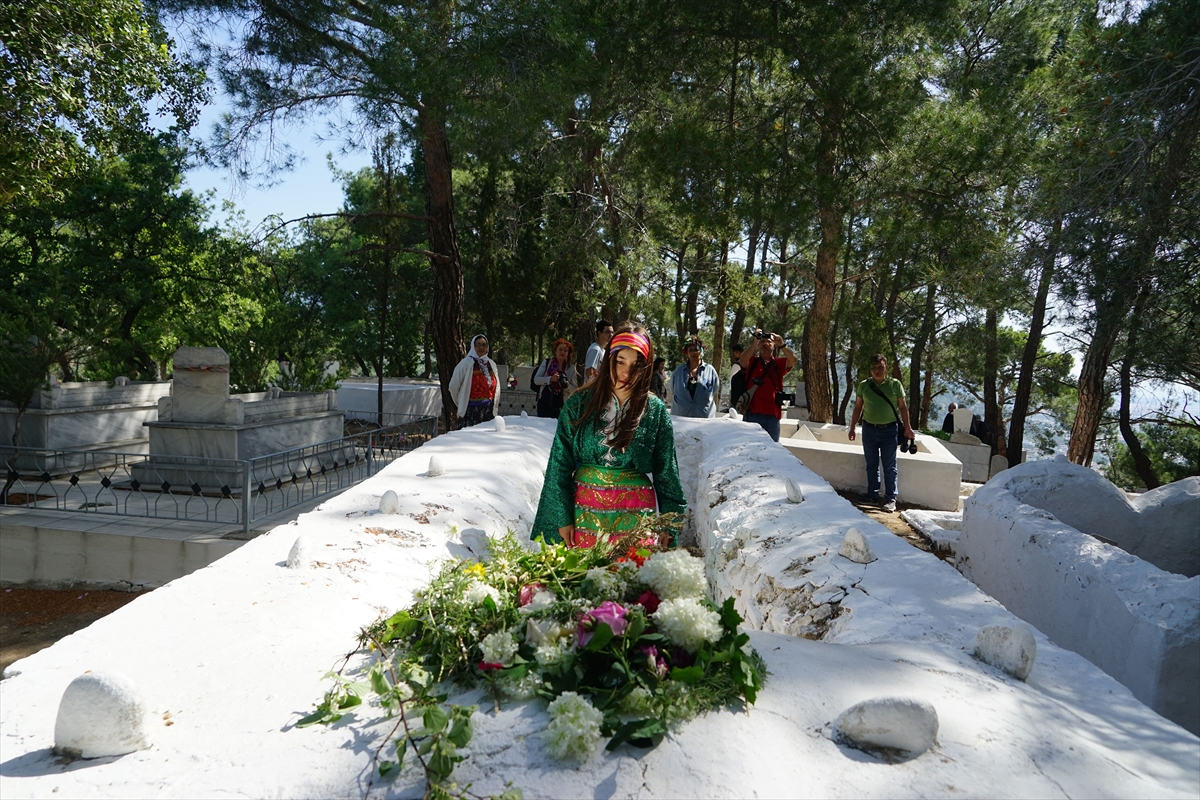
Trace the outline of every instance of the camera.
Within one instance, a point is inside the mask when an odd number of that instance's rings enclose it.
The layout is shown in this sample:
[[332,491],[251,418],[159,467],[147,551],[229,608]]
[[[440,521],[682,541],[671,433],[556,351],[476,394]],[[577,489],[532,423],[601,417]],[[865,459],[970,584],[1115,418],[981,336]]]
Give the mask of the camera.
[[775,397],[775,401],[776,405],[782,406],[785,401],[789,402],[792,406],[796,406],[796,396],[795,392],[789,393],[780,391],[782,392],[776,392]]
[[758,330],[760,331],[755,331],[754,336],[755,338],[760,340],[765,339],[770,339],[775,335],[771,333]]

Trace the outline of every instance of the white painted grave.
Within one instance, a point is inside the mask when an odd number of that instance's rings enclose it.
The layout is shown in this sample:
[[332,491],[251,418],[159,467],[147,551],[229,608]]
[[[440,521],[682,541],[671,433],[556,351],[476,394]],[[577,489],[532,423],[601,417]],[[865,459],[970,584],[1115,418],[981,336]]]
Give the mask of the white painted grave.
[[975,492],[965,505],[957,551],[959,568],[976,583],[1061,646],[1082,654],[1128,687],[1139,699],[1195,733],[1200,731],[1200,577],[1196,573],[1197,544],[1200,537],[1200,478],[1191,478],[1131,499],[1093,470],[1063,462],[1039,461],[1008,470]]
[[[384,379],[383,414],[426,416],[439,416],[442,412],[442,401],[440,385],[435,381],[422,381],[402,379]],[[349,417],[358,417],[374,420],[378,412],[378,385],[376,380],[360,379],[349,379],[339,384],[337,390],[337,406]]]
[[[756,427],[729,420],[678,420],[676,449],[716,597],[732,596],[772,674],[749,713],[731,709],[708,714],[683,725],[654,750],[599,751],[579,767],[549,759],[540,735],[549,719],[541,702],[497,707],[474,691],[456,698],[482,705],[474,720],[475,738],[453,779],[480,795],[497,794],[511,781],[529,797],[956,796],[1193,797],[1200,793],[1200,740],[1152,712],[1094,665],[1037,634],[1038,661],[1025,683],[972,658],[966,647],[983,626],[1021,623],[948,566],[870,521]],[[291,524],[250,541],[225,559],[143,597],[45,651],[14,664],[0,683],[0,794],[7,798],[117,796],[238,794],[276,797],[363,796],[371,779],[371,755],[389,730],[379,709],[366,706],[334,727],[293,728],[329,686],[321,677],[353,649],[357,629],[410,602],[435,561],[482,545],[478,532],[529,531],[555,423],[513,416],[503,432],[474,428],[442,436]],[[57,763],[51,750],[55,710],[66,686],[85,669],[118,669],[137,683],[146,699],[153,747],[81,769]],[[927,752],[895,764],[834,740],[837,719],[857,705],[884,696],[936,709],[936,741]],[[848,527],[859,527],[878,559],[865,566],[842,559],[836,551]],[[423,784],[407,770],[391,784],[373,783],[372,796],[420,797]],[[306,533],[322,555],[306,569],[287,569],[288,550]],[[772,632],[807,617],[817,641]],[[381,493],[396,492],[399,515],[376,514]],[[445,463],[445,477],[424,478],[431,454]],[[787,502],[786,477],[805,492],[805,503]],[[903,724],[904,744],[924,728]]]
[[[229,358],[221,348],[180,347],[175,354],[171,395],[160,399],[157,421],[145,423],[150,433],[149,462],[134,467],[130,473],[143,485],[156,486],[164,480],[173,485],[198,483],[207,488],[227,486],[240,493],[239,474],[225,464],[200,469],[194,465],[175,466],[170,459],[177,456],[222,460],[246,460],[342,438],[343,414],[337,409],[336,392],[310,393],[286,393],[279,390],[235,396],[229,394]],[[282,465],[278,476],[269,469],[251,482],[275,479],[288,470]]]
[[[111,386],[104,382],[60,382],[51,375],[47,387],[37,393],[21,420],[19,443],[24,450],[77,450],[146,453],[147,436],[143,424],[155,418],[158,400],[170,391],[170,382],[133,382],[120,378]],[[21,459],[19,467],[58,474],[80,466],[82,461],[58,463],[27,455]],[[10,446],[17,414],[15,407],[5,401],[0,401],[0,444]]]
[[[866,493],[866,469],[861,437],[852,442],[848,439],[848,426],[781,420],[781,444],[798,459],[836,488]],[[962,464],[944,448],[941,440],[919,434],[916,439],[917,453],[897,453],[898,475],[898,491],[901,501],[937,510],[953,511],[959,508],[959,492],[962,479]]]

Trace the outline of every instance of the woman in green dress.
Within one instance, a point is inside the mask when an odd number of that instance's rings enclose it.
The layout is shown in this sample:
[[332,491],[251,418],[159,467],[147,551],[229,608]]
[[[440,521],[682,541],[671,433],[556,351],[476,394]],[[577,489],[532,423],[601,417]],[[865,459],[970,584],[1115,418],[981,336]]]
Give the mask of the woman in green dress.
[[[650,391],[654,357],[649,335],[641,327],[624,324],[614,334],[596,376],[567,400],[560,414],[531,538],[541,537],[548,543],[565,543],[570,547],[591,547],[599,538],[633,529],[645,517],[658,513],[685,513],[686,503],[679,477],[672,422],[665,403]],[[677,544],[678,530],[670,543]]]

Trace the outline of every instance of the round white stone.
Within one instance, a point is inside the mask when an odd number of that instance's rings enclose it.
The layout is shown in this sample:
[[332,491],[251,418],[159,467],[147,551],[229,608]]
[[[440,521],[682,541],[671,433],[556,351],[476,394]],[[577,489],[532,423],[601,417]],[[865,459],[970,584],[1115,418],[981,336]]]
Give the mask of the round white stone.
[[495,416],[494,419],[494,432],[504,432],[506,428],[506,424],[502,416]]
[[398,496],[393,490],[387,490],[381,497],[378,510],[383,514],[396,514],[400,512]]
[[315,553],[317,545],[315,538],[312,534],[301,534],[295,541],[289,552],[287,563],[288,569],[306,569],[310,567],[315,559]]
[[785,479],[785,487],[788,501],[792,503],[799,503],[803,502],[805,498],[801,489],[790,476]]
[[150,747],[144,731],[145,704],[135,684],[121,673],[98,671],[82,674],[69,684],[60,703],[55,726],[55,751],[64,755],[86,758],[94,758],[122,755]]
[[736,410],[731,407],[728,411],[728,418],[732,420],[737,420],[741,419]]
[[441,461],[437,456],[431,456],[429,460],[428,468],[426,473],[426,477],[433,477],[443,475],[445,471]]
[[1022,681],[1026,680],[1031,672],[1036,660],[1036,641],[1030,628],[1025,625],[1011,626],[989,626],[980,630],[971,644],[970,651],[977,658],[1008,673]]
[[520,416],[523,418],[527,418],[529,416],[528,415],[527,411],[523,409],[521,412]]
[[938,727],[938,718],[935,708],[925,701],[900,697],[880,697],[861,702],[844,711],[834,723],[835,732],[846,743],[866,749],[885,748],[907,752],[915,756],[927,751],[935,743]]
[[855,527],[851,527],[847,532],[839,549],[839,555],[859,564],[868,564],[876,559],[868,541],[862,531]]

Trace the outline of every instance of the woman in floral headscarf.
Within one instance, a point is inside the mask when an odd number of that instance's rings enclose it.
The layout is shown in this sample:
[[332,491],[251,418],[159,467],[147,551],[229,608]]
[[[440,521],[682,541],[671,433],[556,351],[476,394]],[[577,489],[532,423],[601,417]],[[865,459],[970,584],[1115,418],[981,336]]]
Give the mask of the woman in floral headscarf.
[[[686,503],[679,477],[672,423],[665,403],[650,391],[654,357],[650,338],[643,328],[623,323],[614,334],[596,376],[566,401],[559,417],[531,538],[542,536],[547,543],[565,542],[569,547],[590,547],[599,539],[632,529],[645,517],[658,513],[685,513]],[[671,540],[677,544],[678,530]]]
[[455,402],[459,418],[458,429],[469,427],[494,418],[494,411],[500,390],[497,365],[488,357],[489,343],[485,335],[480,334],[473,338],[466,357],[455,368],[448,387]]

